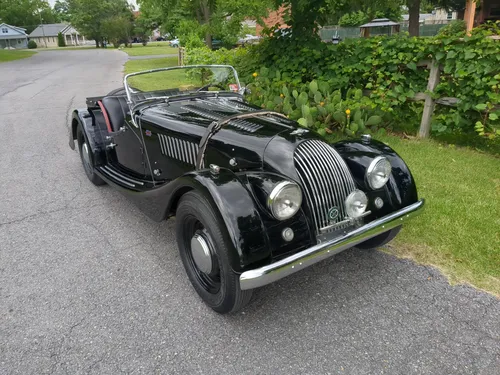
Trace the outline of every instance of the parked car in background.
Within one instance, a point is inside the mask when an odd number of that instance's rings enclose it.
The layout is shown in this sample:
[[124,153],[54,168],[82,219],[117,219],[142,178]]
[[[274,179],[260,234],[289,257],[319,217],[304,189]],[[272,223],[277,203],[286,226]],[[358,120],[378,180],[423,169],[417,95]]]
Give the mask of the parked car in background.
[[261,39],[261,38],[262,37],[249,34],[246,35],[238,40],[237,44],[240,46],[246,46],[244,45],[254,44],[258,43]]
[[[389,146],[365,136],[330,144],[320,135],[299,125],[282,114],[251,105],[245,101],[237,73],[233,67],[220,65],[200,65],[159,69],[129,74],[124,78],[124,87],[102,96],[86,98],[86,107],[74,111],[71,118],[69,144],[72,149],[78,148],[85,175],[95,185],[107,184],[130,199],[154,221],[163,221],[175,216],[176,237],[181,259],[193,287],[205,303],[219,313],[235,312],[249,302],[253,290],[279,280],[349,248],[369,249],[381,246],[392,240],[407,221],[422,210],[425,201],[419,199],[414,178],[404,160]],[[327,272],[327,267],[309,275]]]
[[180,47],[180,43],[178,38],[176,38],[174,39],[169,41],[169,45],[172,47],[176,48]]

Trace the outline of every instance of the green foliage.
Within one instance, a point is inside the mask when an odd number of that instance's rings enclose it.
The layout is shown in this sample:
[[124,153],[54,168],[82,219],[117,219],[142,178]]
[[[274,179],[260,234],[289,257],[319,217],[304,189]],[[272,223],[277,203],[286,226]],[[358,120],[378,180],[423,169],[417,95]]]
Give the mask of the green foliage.
[[464,20],[456,20],[443,27],[439,30],[438,35],[441,37],[461,37],[465,36],[466,30],[466,24]]
[[[426,92],[430,70],[416,65],[422,61],[435,59],[442,65],[441,80],[435,91],[435,97],[457,97],[460,101],[454,108],[437,104],[432,124],[432,131],[435,136],[473,137],[478,135],[497,142],[500,138],[500,42],[486,36],[500,33],[499,24],[487,24],[474,30],[471,36],[460,39],[445,33],[433,38],[417,38],[404,35],[350,40],[335,45],[297,38],[278,37],[268,38],[258,45],[244,49],[212,52],[207,49],[188,51],[188,61],[195,63],[227,63],[236,67],[243,82],[250,83],[253,89],[250,100],[260,106],[282,111],[305,126],[315,129],[339,130],[349,134],[354,134],[364,130],[377,131],[380,127],[414,134],[419,127],[424,103],[412,101],[416,93]],[[351,110],[351,118],[343,118],[346,108]],[[379,116],[376,124],[372,125],[373,119],[368,121],[371,116]],[[362,117],[353,118],[359,108]],[[253,78],[253,73],[258,73],[257,78]]]
[[67,0],[69,12],[71,16],[72,25],[88,38],[96,41],[96,46],[103,45],[104,39],[108,38],[113,44],[121,42],[129,42],[125,38],[129,37],[131,29],[133,25],[133,18],[130,7],[126,0]]
[[28,45],[28,49],[36,49],[37,47],[37,43],[33,40],[29,40]]
[[44,0],[0,0],[0,21],[11,25],[26,28],[29,35],[40,23],[40,18],[42,18],[44,24],[58,22],[59,20],[56,13],[51,8],[48,2]]
[[66,41],[64,36],[60,31],[58,34],[58,47],[66,47]]
[[359,26],[365,23],[370,20],[368,15],[365,13],[361,11],[356,11],[358,12],[347,13],[342,16],[338,22],[339,26],[346,27],[352,27]]

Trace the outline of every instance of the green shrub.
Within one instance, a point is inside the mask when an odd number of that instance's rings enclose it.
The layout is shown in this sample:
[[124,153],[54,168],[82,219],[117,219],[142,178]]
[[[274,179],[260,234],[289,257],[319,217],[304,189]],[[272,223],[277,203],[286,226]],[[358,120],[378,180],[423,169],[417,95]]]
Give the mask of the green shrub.
[[58,34],[58,47],[66,47],[66,42],[65,37],[60,31]]
[[[255,87],[250,100],[259,105],[277,110],[285,110],[284,86],[289,92],[300,92],[314,80],[322,85],[321,95],[338,93],[342,102],[335,111],[330,110],[331,118],[321,115],[324,111],[316,105],[314,110],[301,114],[301,108],[289,98],[291,109],[286,111],[294,119],[305,118],[307,126],[317,129],[339,129],[349,133],[350,127],[340,121],[332,120],[334,113],[360,108],[362,120],[375,115],[381,117],[382,121],[378,126],[414,134],[419,127],[423,109],[423,101],[412,101],[417,92],[426,92],[429,74],[428,68],[418,66],[418,62],[436,60],[442,65],[441,80],[435,91],[435,97],[454,97],[460,100],[454,108],[437,104],[432,123],[433,135],[452,135],[464,138],[476,135],[500,142],[500,42],[487,36],[500,33],[499,23],[489,23],[473,30],[472,35],[460,39],[455,36],[462,26],[458,23],[434,38],[417,38],[404,35],[384,37],[349,39],[337,45],[286,37],[268,38],[258,45],[242,49],[211,51],[205,48],[188,50],[187,56],[189,63],[198,64],[203,63],[230,64],[237,68],[242,82],[250,83]],[[257,80],[252,77],[252,73],[258,73]],[[306,97],[313,99],[309,92]]]
[[28,45],[28,49],[36,49],[37,47],[37,43],[33,40],[29,40]]

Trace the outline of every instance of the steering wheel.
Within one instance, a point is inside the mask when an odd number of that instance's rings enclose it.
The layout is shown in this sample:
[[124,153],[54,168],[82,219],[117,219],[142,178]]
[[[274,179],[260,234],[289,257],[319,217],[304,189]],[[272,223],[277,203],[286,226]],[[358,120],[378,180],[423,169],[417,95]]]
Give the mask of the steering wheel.
[[219,88],[220,89],[225,90],[225,87],[221,84],[210,83],[206,85],[197,90],[196,91],[196,92],[205,91],[211,87]]

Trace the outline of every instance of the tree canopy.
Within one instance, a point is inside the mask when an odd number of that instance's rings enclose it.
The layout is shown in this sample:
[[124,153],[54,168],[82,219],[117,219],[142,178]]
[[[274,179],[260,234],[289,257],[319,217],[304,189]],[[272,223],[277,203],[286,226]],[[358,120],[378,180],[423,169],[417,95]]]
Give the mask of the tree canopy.
[[42,23],[54,23],[59,21],[58,17],[53,11],[47,1],[43,0],[0,0],[0,21],[8,24],[14,26],[25,28],[28,34],[29,33]]

